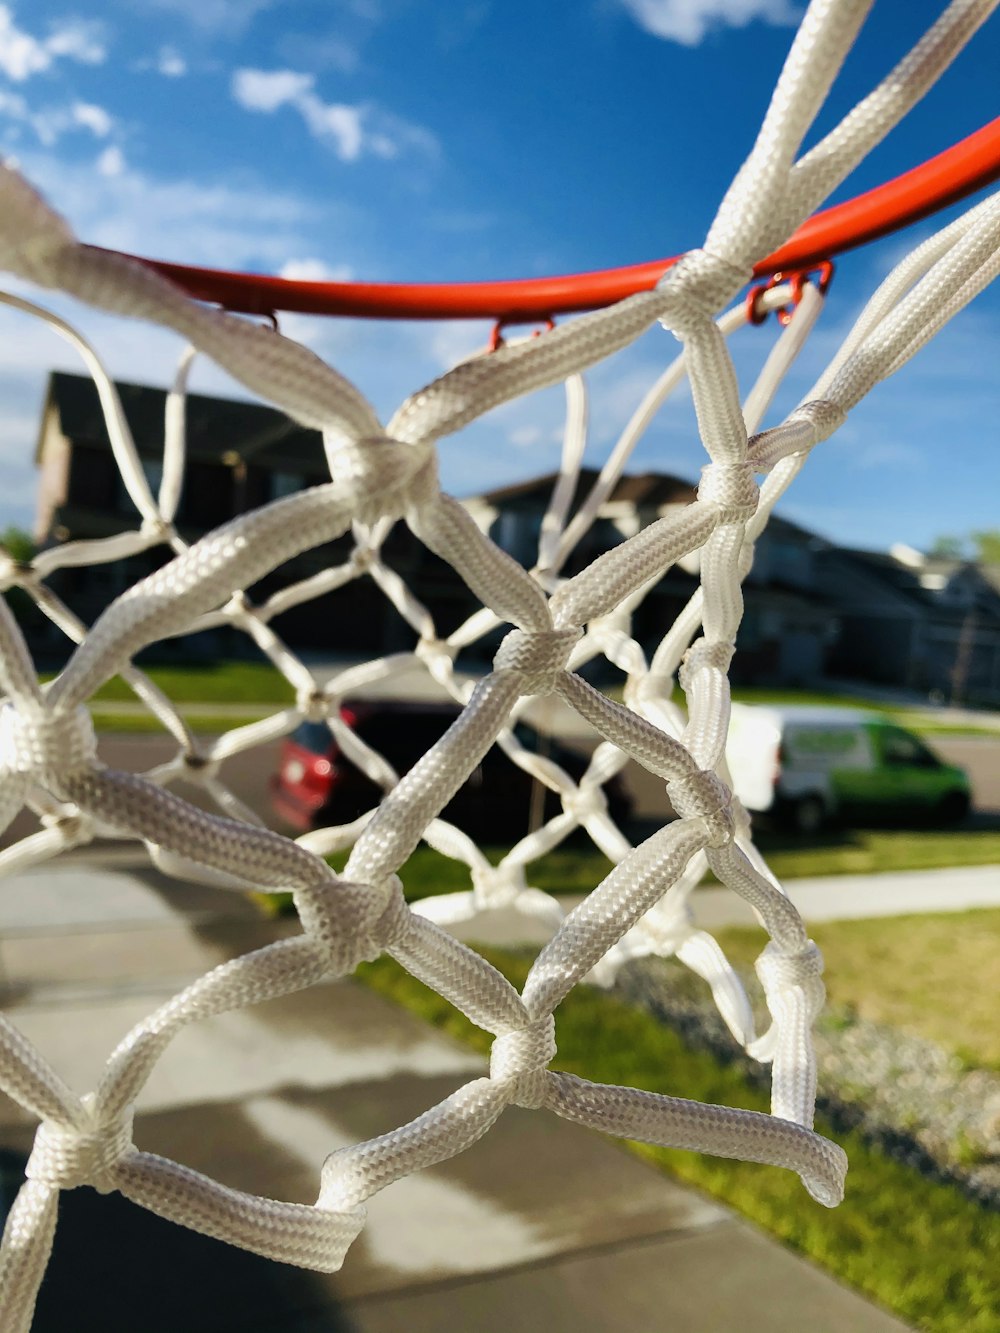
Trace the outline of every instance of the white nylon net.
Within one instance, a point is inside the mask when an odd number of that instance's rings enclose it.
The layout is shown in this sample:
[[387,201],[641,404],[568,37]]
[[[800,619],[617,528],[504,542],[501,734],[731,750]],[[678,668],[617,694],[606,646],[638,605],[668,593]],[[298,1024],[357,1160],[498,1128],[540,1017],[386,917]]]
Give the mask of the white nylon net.
[[[753,263],[785,240],[934,81],[995,5],[956,2],[884,82],[804,157],[795,156],[865,16],[864,2],[813,3],[795,41],[753,153],[728,191],[704,245],[669,270],[655,290],[462,364],[410,397],[384,427],[359,390],[305,348],[268,329],[199,305],[137,262],[86,247],[13,170],[3,169],[0,262],[9,272],[107,310],[164,324],[296,420],[322,430],[331,481],[244,515],[187,547],[173,526],[184,473],[183,393],[189,354],[168,403],[162,487],[151,494],[112,384],[93,351],[60,320],[49,320],[77,345],[98,385],[115,455],[142,525],[114,539],[62,545],[0,572],[4,588],[19,584],[78,645],[65,671],[43,689],[13,617],[0,599],[0,828],[28,803],[44,827],[0,854],[0,871],[21,869],[102,835],[141,840],[162,869],[234,889],[292,890],[303,933],[220,965],[151,1014],[112,1051],[97,1090],[79,1098],[9,1021],[0,1019],[0,1087],[42,1123],[0,1250],[0,1327],[27,1331],[54,1233],[58,1192],[84,1184],[115,1191],[177,1223],[287,1263],[333,1272],[364,1223],[366,1199],[397,1178],[460,1152],[481,1137],[509,1104],[545,1109],[616,1135],[792,1168],[822,1204],[842,1198],[845,1154],[811,1130],[816,1076],[809,1028],[824,999],[819,951],[750,840],[749,821],[724,782],[730,665],[755,538],[808,454],[874,385],[897,369],[1000,270],[1000,195],[981,203],[921,246],[888,277],[813,390],[780,426],[757,432],[775,390],[815,320],[823,300],[810,284],[743,405],[723,336],[746,319],[743,304],[717,318],[746,283]],[[405,1126],[327,1158],[314,1207],[246,1195],[133,1146],[132,1110],[157,1059],[183,1026],[341,975],[386,952],[495,1037],[489,1071]],[[547,1068],[556,1050],[554,1009],[580,980],[608,980],[625,959],[646,952],[675,955],[706,979],[737,1042],[773,1068],[771,1116],[588,1082]],[[570,405],[562,469],[542,531],[537,567],[529,572],[499,549],[437,484],[434,443],[506,400],[567,379]],[[386,791],[379,807],[351,824],[288,840],[268,830],[219,780],[221,760],[289,732],[303,719],[326,720],[343,751]],[[131,659],[151,642],[224,622],[246,632],[296,688],[296,705],[205,745]],[[663,398],[687,374],[707,458],[696,502],[660,519],[568,579],[559,573]],[[415,628],[416,649],[335,675],[323,688],[268,625],[279,612],[366,573]],[[641,404],[583,506],[569,513],[586,438],[579,372],[627,344],[658,320],[682,342],[682,354]],[[417,662],[465,707],[445,736],[401,779],[340,720],[341,699]],[[465,834],[437,816],[495,742],[559,796],[563,810],[493,867]],[[771,937],[758,962],[772,1023],[759,1037],[745,995],[714,940],[693,926],[687,898],[706,868],[753,905]],[[98,763],[87,699],[114,674],[122,674],[179,743],[175,761],[141,776]],[[386,534],[397,519],[456,570],[485,608],[444,640],[429,614],[380,556]],[[175,558],[118,598],[88,631],[44,583],[59,566],[111,560],[164,543]],[[510,727],[533,696],[553,692],[602,738],[582,780],[520,747]],[[522,993],[443,926],[469,927],[500,907],[550,931]],[[616,865],[571,914],[529,884],[528,867],[581,825]],[[633,848],[609,817],[602,787],[631,757],[662,779],[678,817]],[[671,563],[700,550],[700,589],[648,661],[630,632],[630,613]],[[397,873],[421,840],[469,865],[472,890],[407,906]],[[353,531],[352,558],[253,607],[239,591],[300,552]],[[503,623],[512,624],[486,676],[468,685],[453,670],[456,653]],[[588,686],[576,669],[600,653],[626,673],[624,704]],[[175,778],[199,781],[222,813],[205,813],[168,790]],[[347,868],[337,875],[321,855],[350,846]],[[762,298],[773,309],[790,299],[787,285]],[[686,709],[670,701],[677,672]],[[45,315],[20,296],[6,302]]]

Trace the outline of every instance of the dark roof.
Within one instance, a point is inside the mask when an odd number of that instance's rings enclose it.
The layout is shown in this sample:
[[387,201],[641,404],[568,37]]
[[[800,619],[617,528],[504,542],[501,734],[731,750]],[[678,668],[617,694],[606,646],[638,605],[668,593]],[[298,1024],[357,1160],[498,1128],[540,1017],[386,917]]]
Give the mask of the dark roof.
[[[670,474],[649,472],[635,475],[627,474],[620,478],[609,497],[612,502],[628,502],[657,509],[667,504],[689,504],[695,500],[697,492],[695,484]],[[496,507],[529,507],[536,504],[541,507],[547,505],[558,478],[558,472],[544,475],[484,493],[481,498]],[[831,543],[788,519],[772,514],[767,524],[772,533],[783,532],[803,538],[817,549],[827,549]],[[575,511],[584,500],[600,475],[594,468],[582,468],[569,512]]]
[[[869,576],[889,587],[898,595],[932,612],[935,618],[941,620],[962,621],[967,614],[967,607],[943,600],[939,590],[925,587],[921,580],[921,575],[928,572],[944,572],[942,565],[951,566],[954,575],[964,570],[974,572],[987,599],[992,599],[992,589],[1000,590],[997,566],[978,565],[973,562],[936,562],[938,569],[915,568],[903,563],[891,554],[854,549],[839,548],[829,551],[833,561],[847,561],[863,568]],[[996,613],[988,601],[978,603],[979,611],[994,617]]]
[[846,548],[830,548],[830,555],[834,560],[847,561],[861,567],[872,577],[893,589],[896,593],[911,601],[924,606],[937,606],[935,599],[921,584],[918,571],[904,564],[888,553]]
[[[668,474],[647,473],[636,475],[624,475],[619,479],[608,499],[615,502],[628,502],[657,508],[663,505],[676,503],[685,504],[695,500],[695,488],[690,483]],[[554,472],[487,492],[481,497],[491,504],[498,506],[538,503],[546,505],[560,474]],[[581,468],[571,509],[581,504],[599,477],[597,469]]]
[[[218,461],[229,451],[237,452],[245,461],[276,471],[284,470],[327,475],[321,432],[300,426],[278,410],[258,404],[189,393],[186,408],[186,443],[189,457],[202,461]],[[55,371],[50,373],[45,406],[57,409],[62,433],[71,441],[111,448],[96,385],[90,377]],[[124,412],[139,454],[148,458],[162,455],[167,391],[149,386],[115,382]]]

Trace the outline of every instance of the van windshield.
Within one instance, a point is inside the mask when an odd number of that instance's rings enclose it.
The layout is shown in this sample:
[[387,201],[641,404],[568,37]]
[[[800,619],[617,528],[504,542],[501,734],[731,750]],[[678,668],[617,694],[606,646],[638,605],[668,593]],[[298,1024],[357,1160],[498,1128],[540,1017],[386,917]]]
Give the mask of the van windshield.
[[892,765],[932,768],[940,767],[940,761],[917,737],[899,728],[884,727],[881,734],[881,743],[883,762]]

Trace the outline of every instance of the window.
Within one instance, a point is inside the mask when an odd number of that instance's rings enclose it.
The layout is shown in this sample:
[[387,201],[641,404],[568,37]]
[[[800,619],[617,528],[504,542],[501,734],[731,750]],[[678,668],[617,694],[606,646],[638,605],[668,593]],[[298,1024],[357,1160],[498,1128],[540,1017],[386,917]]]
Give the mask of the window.
[[271,474],[270,499],[275,500],[283,498],[305,489],[307,483],[305,478],[299,473],[276,471]]
[[938,767],[938,762],[934,755],[914,736],[898,728],[888,727],[882,730],[882,750],[883,760],[886,764],[900,766],[934,768]]
[[154,498],[158,496],[163,477],[163,463],[161,458],[152,459],[142,458],[141,463],[146,479]]

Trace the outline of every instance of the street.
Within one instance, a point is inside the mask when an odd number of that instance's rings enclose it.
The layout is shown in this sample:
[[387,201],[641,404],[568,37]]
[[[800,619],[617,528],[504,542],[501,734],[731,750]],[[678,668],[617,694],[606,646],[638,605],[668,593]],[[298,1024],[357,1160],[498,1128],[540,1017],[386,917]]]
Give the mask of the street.
[[[944,760],[966,767],[972,784],[975,811],[981,817],[1000,818],[1000,737],[945,735],[931,739],[930,745]],[[220,777],[233,793],[270,823],[274,822],[267,784],[277,765],[281,742],[273,741],[223,762]],[[109,766],[139,774],[171,759],[176,752],[176,743],[167,735],[108,733],[100,736],[99,755]],[[634,815],[641,820],[661,819],[667,809],[663,782],[632,761],[624,768],[624,781],[634,800]],[[37,828],[37,821],[24,811],[0,838],[0,847],[6,846]],[[576,728],[562,728],[556,719],[559,738],[585,751],[593,746]],[[179,793],[204,802],[204,795],[195,788],[178,788]]]

